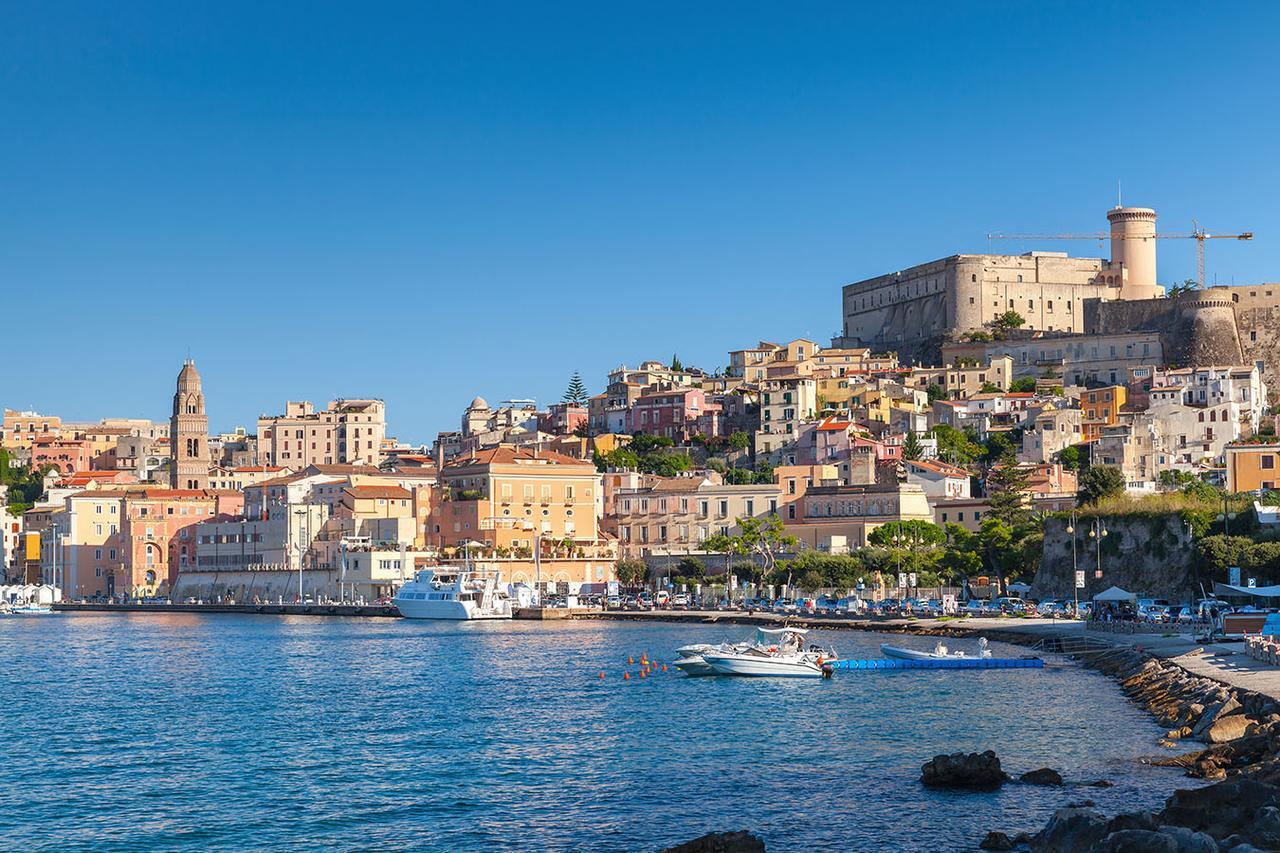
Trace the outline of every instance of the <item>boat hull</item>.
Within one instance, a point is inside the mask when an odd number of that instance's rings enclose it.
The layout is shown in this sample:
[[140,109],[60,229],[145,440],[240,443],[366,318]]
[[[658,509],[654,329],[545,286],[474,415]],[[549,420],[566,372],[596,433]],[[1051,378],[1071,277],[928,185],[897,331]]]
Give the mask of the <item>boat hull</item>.
[[790,658],[738,655],[706,655],[703,659],[717,674],[753,677],[792,677],[821,678],[823,674],[821,668],[815,660],[807,658]]
[[397,599],[393,601],[403,617],[411,619],[464,621],[489,620],[511,620],[511,612],[482,613],[469,602],[439,600]]
[[893,646],[888,644],[881,644],[880,648],[885,657],[900,660],[972,660],[978,658],[961,652],[942,654]]

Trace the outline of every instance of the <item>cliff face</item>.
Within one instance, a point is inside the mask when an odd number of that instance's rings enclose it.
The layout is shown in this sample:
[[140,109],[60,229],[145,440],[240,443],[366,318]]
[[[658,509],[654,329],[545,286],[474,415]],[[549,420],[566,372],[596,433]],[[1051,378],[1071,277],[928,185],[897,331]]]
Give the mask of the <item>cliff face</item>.
[[1194,584],[1193,567],[1194,547],[1181,518],[1175,514],[1155,516],[1126,516],[1103,520],[1108,534],[1102,541],[1101,553],[1102,579],[1095,578],[1098,561],[1097,540],[1088,536],[1093,524],[1078,518],[1073,536],[1066,532],[1067,521],[1055,518],[1046,521],[1041,563],[1032,583],[1031,597],[1037,599],[1052,598],[1072,600],[1075,591],[1072,546],[1074,537],[1076,550],[1075,567],[1085,572],[1086,587],[1078,592],[1082,601],[1114,585],[1144,597],[1166,598],[1175,602],[1193,600],[1201,595]]

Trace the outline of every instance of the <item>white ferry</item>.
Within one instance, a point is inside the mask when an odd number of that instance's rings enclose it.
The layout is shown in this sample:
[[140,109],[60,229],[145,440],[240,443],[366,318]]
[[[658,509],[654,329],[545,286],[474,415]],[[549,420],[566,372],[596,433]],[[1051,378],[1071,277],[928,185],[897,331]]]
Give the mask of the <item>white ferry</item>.
[[470,569],[440,566],[419,570],[413,579],[401,586],[393,601],[402,616],[413,619],[468,620],[493,619],[512,619],[513,611],[511,596],[499,573],[474,571]]

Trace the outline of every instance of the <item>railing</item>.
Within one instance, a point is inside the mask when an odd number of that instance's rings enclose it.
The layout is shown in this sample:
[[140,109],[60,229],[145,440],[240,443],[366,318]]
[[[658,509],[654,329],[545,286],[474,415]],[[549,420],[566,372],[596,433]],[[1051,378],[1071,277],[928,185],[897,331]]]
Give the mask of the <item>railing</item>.
[[1189,633],[1199,634],[1211,627],[1209,622],[1205,620],[1182,621],[1165,623],[1130,620],[1116,620],[1112,621],[1090,621],[1085,624],[1086,630],[1102,633],[1125,634],[1150,634],[1155,635]]

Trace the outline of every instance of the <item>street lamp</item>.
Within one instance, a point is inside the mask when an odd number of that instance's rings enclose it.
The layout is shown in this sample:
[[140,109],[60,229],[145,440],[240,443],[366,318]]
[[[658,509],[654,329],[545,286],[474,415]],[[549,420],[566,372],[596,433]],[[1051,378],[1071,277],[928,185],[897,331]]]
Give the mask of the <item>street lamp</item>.
[[293,512],[298,519],[298,531],[299,541],[296,548],[298,556],[298,578],[299,582],[298,601],[300,605],[304,602],[303,580],[303,567],[305,550],[307,546],[306,537],[303,527],[303,519],[307,514],[307,510],[299,509]]
[[1089,530],[1089,537],[1095,540],[1096,552],[1096,564],[1095,579],[1101,579],[1103,575],[1101,561],[1101,545],[1102,539],[1108,535],[1108,532],[1102,524],[1101,519],[1099,518],[1094,520],[1092,529]]
[[1077,545],[1075,534],[1075,529],[1076,513],[1072,511],[1070,517],[1070,521],[1066,528],[1066,532],[1071,536],[1073,573],[1072,576],[1072,582],[1074,593],[1074,612],[1077,619],[1079,612],[1079,585],[1077,581],[1078,575]]

